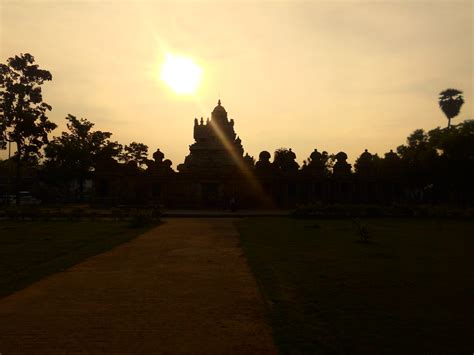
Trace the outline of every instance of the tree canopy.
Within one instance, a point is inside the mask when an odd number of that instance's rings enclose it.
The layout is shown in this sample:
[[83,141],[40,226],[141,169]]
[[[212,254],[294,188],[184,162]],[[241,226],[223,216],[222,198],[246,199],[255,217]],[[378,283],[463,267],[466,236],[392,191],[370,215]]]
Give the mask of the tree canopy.
[[275,151],[274,156],[274,161],[273,163],[276,168],[284,172],[288,172],[297,171],[299,167],[298,163],[296,161],[296,154],[290,149],[284,148],[280,148]]
[[67,180],[78,179],[82,189],[84,181],[92,170],[102,161],[117,158],[121,150],[121,145],[114,141],[109,140],[113,133],[93,130],[94,123],[83,118],[79,119],[74,116],[69,114],[66,118],[68,131],[62,133],[60,137],[55,137],[45,149],[46,159],[46,164],[50,169],[54,169],[63,179]]
[[52,107],[43,101],[41,85],[46,81],[53,80],[50,71],[40,69],[35,62],[34,57],[28,53],[12,57],[7,60],[7,64],[0,64],[0,145],[3,149],[8,141],[16,143],[16,155],[18,160],[41,156],[41,148],[48,143],[48,134],[57,126],[47,118],[47,113]]
[[439,106],[446,116],[448,120],[448,128],[451,124],[451,119],[458,115],[462,106],[464,102],[463,95],[462,91],[455,89],[448,89],[443,91],[439,95]]
[[125,146],[123,150],[119,155],[120,160],[126,163],[132,162],[136,163],[138,167],[146,166],[148,159],[148,146],[142,143],[133,142]]

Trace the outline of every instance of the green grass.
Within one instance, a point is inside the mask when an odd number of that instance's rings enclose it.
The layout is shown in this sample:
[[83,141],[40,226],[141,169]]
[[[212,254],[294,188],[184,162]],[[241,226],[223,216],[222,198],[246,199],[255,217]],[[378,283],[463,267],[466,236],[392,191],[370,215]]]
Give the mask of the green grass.
[[339,354],[396,353],[472,353],[474,348],[474,221],[447,221],[388,219],[362,220],[371,235],[370,243],[361,243],[352,220],[298,220],[287,218],[249,218],[238,222],[242,246],[268,306],[268,313],[277,344],[282,353],[335,353]]
[[48,275],[65,269],[89,257],[103,252],[130,240],[144,232],[148,228],[128,228],[126,223],[99,221],[29,221],[2,221],[0,227],[0,298],[22,288]]

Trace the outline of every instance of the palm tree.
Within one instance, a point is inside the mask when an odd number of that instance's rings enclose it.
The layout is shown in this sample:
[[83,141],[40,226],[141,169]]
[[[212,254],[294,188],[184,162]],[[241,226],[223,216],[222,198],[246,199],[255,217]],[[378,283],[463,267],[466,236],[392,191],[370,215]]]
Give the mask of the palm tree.
[[444,113],[448,119],[448,128],[450,127],[451,119],[458,115],[463,104],[464,100],[462,95],[462,91],[455,89],[446,89],[439,94],[439,98],[438,102],[441,109]]

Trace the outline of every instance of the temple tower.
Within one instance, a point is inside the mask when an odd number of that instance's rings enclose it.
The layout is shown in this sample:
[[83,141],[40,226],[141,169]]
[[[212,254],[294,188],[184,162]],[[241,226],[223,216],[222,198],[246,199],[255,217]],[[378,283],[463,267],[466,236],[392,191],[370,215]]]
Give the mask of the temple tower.
[[227,170],[235,168],[243,158],[243,149],[240,138],[236,134],[234,128],[234,120],[228,118],[227,112],[219,100],[216,106],[211,113],[211,118],[204,121],[203,117],[194,119],[194,130],[193,134],[195,142],[190,147],[190,153],[185,159],[184,163],[178,166],[179,172],[193,172],[205,170]]

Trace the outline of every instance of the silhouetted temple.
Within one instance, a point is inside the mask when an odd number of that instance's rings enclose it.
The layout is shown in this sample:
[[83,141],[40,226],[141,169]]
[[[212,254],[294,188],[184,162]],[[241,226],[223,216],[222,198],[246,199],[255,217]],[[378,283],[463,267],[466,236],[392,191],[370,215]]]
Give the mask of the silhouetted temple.
[[182,172],[199,173],[203,172],[213,174],[238,169],[239,161],[243,159],[243,149],[240,138],[236,136],[234,129],[234,119],[228,119],[226,111],[219,100],[211,115],[211,120],[207,119],[205,123],[203,118],[194,120],[194,136],[195,142],[190,147],[190,153],[185,159],[184,163],[178,166],[178,171]]
[[[326,168],[327,153],[315,150],[301,168],[296,161],[296,155],[289,149],[279,158],[270,163],[271,153],[262,151],[257,162],[249,154],[244,155],[244,147],[234,128],[234,120],[229,118],[227,112],[219,100],[209,119],[194,119],[194,143],[189,146],[189,153],[177,168],[178,172],[174,171],[170,160],[164,160],[164,154],[158,149],[153,155],[153,160],[148,160],[146,170],[138,168],[135,163],[121,164],[111,160],[97,167],[94,176],[94,199],[96,203],[113,205],[126,203],[137,204],[157,203],[172,208],[227,208],[230,201],[235,201],[239,207],[271,206],[289,208],[300,204],[317,202],[330,203],[389,203],[398,202],[403,199],[403,191],[399,176],[394,173],[383,179],[376,179],[372,156],[368,151],[364,152],[359,160],[359,174],[354,174],[344,152],[340,152],[334,156],[335,161],[331,171]],[[396,154],[392,152],[387,162],[394,166],[398,163]]]
[[98,167],[95,176],[96,200],[113,203],[142,202],[158,202],[167,206],[176,207],[225,207],[231,199],[235,199],[239,194],[239,202],[247,204],[252,198],[252,194],[246,185],[242,169],[247,168],[249,164],[253,164],[253,158],[247,155],[243,156],[244,150],[240,139],[234,131],[234,119],[229,119],[226,111],[219,100],[211,115],[211,119],[195,118],[194,123],[194,143],[190,145],[189,155],[185,157],[184,163],[178,165],[176,172],[171,169],[171,161],[163,160],[164,156],[159,149],[153,155],[154,160],[148,162],[146,171],[141,171],[135,165],[127,166],[113,162]]
[[241,169],[246,159],[251,158],[243,155],[244,151],[240,139],[234,131],[234,119],[229,119],[226,111],[219,100],[217,106],[212,110],[211,119],[206,121],[202,118],[194,120],[194,130],[193,134],[195,142],[189,147],[190,151],[183,164],[178,165],[178,176],[177,181],[182,185],[174,189],[173,197],[167,200],[175,202],[179,205],[201,207],[222,207],[231,199],[246,190],[242,183]]

